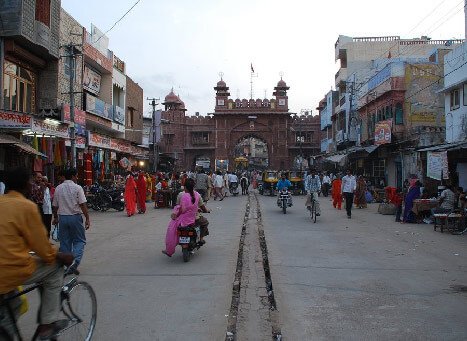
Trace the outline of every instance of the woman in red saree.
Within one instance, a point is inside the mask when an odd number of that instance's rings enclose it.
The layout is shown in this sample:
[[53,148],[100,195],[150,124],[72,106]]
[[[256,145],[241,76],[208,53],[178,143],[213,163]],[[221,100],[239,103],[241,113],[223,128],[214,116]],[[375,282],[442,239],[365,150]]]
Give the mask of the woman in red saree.
[[126,209],[128,217],[129,217],[135,214],[136,210],[136,183],[132,174],[130,173],[129,173],[126,180],[124,197]]
[[137,197],[138,209],[138,213],[144,214],[146,210],[146,180],[145,176],[143,172],[140,172],[138,176],[137,183],[136,182],[137,188]]

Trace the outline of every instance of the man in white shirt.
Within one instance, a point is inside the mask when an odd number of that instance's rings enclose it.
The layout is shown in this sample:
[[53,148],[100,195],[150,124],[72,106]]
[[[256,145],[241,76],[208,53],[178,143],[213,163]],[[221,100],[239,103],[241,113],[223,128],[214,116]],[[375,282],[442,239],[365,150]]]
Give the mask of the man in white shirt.
[[350,169],[348,169],[346,174],[342,179],[342,193],[345,198],[346,204],[347,217],[350,219],[351,217],[351,212],[353,201],[354,193],[356,189],[356,180],[352,173]]
[[326,197],[328,196],[329,190],[331,186],[331,180],[330,175],[329,177],[327,173],[324,173],[322,181],[322,191],[324,196]]
[[217,200],[217,198],[220,198],[220,201],[222,201],[224,197],[222,191],[224,180],[222,176],[220,171],[218,170],[215,175],[213,183],[214,189],[214,200]]
[[[82,187],[75,183],[77,179],[75,169],[69,169],[65,171],[65,181],[56,188],[52,204],[54,217],[52,223],[54,225],[59,223],[59,228],[60,252],[69,253],[73,252],[74,258],[74,263],[72,271],[79,275],[78,268],[84,252],[84,247],[86,243],[85,230],[89,229],[90,225],[90,221],[86,203],[86,199]],[[85,224],[83,225],[82,213],[85,217]]]
[[223,177],[224,181],[223,185],[224,197],[227,197],[229,192],[229,174],[226,170],[226,172]]

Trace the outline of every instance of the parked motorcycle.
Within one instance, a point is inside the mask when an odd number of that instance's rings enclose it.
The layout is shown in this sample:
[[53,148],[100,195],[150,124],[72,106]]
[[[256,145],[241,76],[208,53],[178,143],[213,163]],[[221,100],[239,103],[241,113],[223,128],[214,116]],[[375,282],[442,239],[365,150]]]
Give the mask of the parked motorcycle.
[[93,184],[90,188],[86,196],[87,202],[87,206],[92,209],[98,211],[106,211],[111,208],[112,208],[118,211],[124,211],[124,204],[123,191],[119,189],[115,189],[107,190],[102,187],[98,184]]
[[287,208],[292,206],[292,200],[291,195],[288,189],[286,188],[282,188],[279,193],[278,201],[277,202],[278,206],[282,209],[283,213],[286,214]]
[[230,192],[233,196],[237,196],[239,193],[238,183],[236,182],[232,182],[229,187],[230,191]]
[[188,226],[178,226],[178,232],[179,244],[182,248],[182,254],[184,262],[188,262],[192,254],[203,245],[200,241],[200,227],[193,224]]

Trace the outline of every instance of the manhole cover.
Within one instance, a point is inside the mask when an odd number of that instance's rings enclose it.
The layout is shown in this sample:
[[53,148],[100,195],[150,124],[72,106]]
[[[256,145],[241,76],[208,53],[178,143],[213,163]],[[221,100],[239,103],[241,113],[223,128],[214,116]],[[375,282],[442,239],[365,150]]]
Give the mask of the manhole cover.
[[467,286],[465,285],[452,285],[451,287],[454,292],[467,292]]

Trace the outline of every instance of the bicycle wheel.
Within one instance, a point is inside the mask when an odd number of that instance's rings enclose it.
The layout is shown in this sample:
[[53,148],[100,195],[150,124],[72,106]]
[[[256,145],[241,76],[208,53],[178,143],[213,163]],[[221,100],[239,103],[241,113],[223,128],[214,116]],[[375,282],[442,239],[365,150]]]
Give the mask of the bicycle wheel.
[[59,335],[61,338],[63,334],[63,340],[83,340],[87,341],[91,340],[95,328],[97,316],[97,300],[93,289],[87,282],[76,282],[76,284],[71,287],[62,302],[62,311],[70,320],[69,324]]

